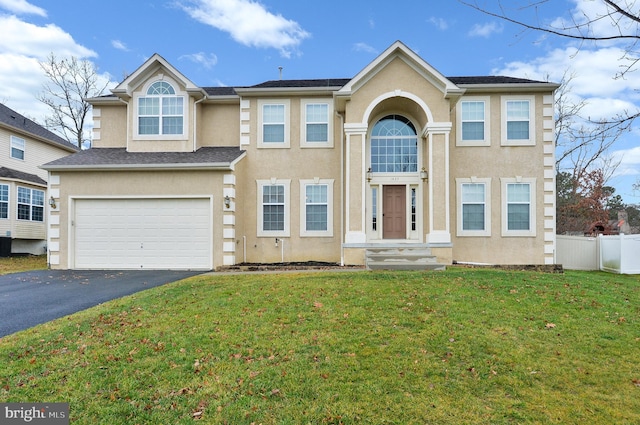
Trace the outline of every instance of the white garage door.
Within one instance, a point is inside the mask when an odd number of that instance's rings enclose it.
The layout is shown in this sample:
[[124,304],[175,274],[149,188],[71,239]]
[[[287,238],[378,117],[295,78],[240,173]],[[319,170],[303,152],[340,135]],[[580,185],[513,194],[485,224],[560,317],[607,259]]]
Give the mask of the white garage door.
[[211,203],[209,199],[79,199],[75,201],[74,242],[75,268],[84,269],[202,269],[207,270],[212,268],[212,228]]

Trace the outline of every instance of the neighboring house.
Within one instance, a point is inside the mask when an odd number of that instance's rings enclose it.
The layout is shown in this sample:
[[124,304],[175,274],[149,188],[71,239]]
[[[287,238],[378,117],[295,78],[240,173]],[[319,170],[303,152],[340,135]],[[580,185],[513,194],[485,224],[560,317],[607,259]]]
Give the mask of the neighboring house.
[[46,221],[48,204],[47,181],[48,172],[38,167],[43,164],[78,151],[77,147],[0,103],[0,237],[2,241],[2,249],[0,255],[15,253],[45,254],[47,235]]
[[554,92],[558,84],[505,77],[445,77],[402,43],[396,42],[351,79],[278,80],[247,87],[198,87],[156,53],[112,91],[112,95],[91,99],[95,123],[93,148],[46,164],[57,207],[51,211],[50,265],[59,269],[177,268],[208,269],[245,262],[321,261],[363,265],[367,247],[412,247],[429,249],[441,263],[553,264],[555,251]]

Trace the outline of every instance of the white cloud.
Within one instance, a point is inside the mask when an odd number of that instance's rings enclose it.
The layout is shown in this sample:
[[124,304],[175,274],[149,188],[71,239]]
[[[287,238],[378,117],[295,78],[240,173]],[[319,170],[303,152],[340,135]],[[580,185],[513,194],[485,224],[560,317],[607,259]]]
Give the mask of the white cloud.
[[449,24],[448,23],[445,19],[441,18],[433,17],[431,17],[426,21],[432,24],[438,29],[443,31],[448,29],[449,28]]
[[38,15],[43,17],[47,17],[47,12],[43,9],[39,7],[33,5],[24,0],[0,0],[0,8],[4,9],[16,14],[33,14]]
[[490,22],[492,23],[481,24],[475,24],[469,32],[468,35],[472,37],[481,37],[488,38],[492,35],[498,33],[502,33],[504,26],[502,23]]
[[261,48],[273,48],[278,49],[283,57],[289,57],[295,52],[302,41],[310,36],[297,22],[285,18],[281,15],[269,12],[264,5],[256,1],[248,0],[190,0],[182,2],[182,8],[195,20],[229,33],[233,39],[244,45]]
[[181,56],[179,59],[186,59],[198,64],[202,65],[205,69],[211,69],[217,64],[218,60],[217,56],[213,53],[207,54],[203,52],[191,54]]
[[67,56],[75,56],[82,59],[96,57],[95,52],[75,42],[71,36],[56,25],[39,26],[22,21],[15,16],[0,15],[0,26],[3,30],[0,39],[0,87],[3,87],[0,99],[7,106],[28,117],[42,123],[44,116],[49,113],[47,108],[35,98],[43,89],[43,84],[47,81],[38,62],[46,59],[53,51],[58,59]]
[[111,43],[112,47],[116,48],[115,49],[127,52],[129,51],[128,46],[127,48],[126,44],[119,40],[112,40]]
[[359,42],[360,43],[355,43],[353,46],[353,50],[361,52],[376,54],[378,53],[377,49],[365,43]]
[[55,25],[51,24],[44,26],[39,26],[22,21],[14,16],[4,16],[0,15],[0,28],[2,28],[2,37],[0,37],[0,53],[11,53],[39,58],[44,58],[52,52],[55,52],[56,56],[75,56],[79,58],[97,57],[95,52],[76,43],[70,35],[59,27]]

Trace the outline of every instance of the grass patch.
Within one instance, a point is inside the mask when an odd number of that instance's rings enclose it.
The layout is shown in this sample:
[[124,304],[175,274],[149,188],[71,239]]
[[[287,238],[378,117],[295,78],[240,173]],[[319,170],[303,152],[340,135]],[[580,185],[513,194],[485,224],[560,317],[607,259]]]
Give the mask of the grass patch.
[[319,273],[201,276],[153,289],[0,339],[0,401],[69,402],[72,424],[187,424],[197,419],[210,424],[523,424],[546,423],[583,424],[640,423],[640,279],[636,276],[575,272],[556,274],[453,268],[441,273],[397,272]]
[[47,263],[47,255],[25,255],[23,256],[0,257],[0,275],[35,270],[43,270],[48,268]]

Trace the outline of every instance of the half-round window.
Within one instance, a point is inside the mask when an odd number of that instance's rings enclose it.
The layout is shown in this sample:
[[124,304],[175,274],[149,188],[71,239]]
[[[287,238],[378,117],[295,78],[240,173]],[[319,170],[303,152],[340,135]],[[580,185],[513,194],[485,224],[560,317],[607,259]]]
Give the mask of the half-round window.
[[175,95],[175,91],[172,85],[168,83],[163,81],[159,81],[152,84],[147,91],[147,95]]
[[379,120],[373,128],[371,135],[371,170],[375,173],[415,173],[418,169],[417,165],[418,161],[418,141],[417,132],[414,126],[407,118],[397,115],[389,115]]

